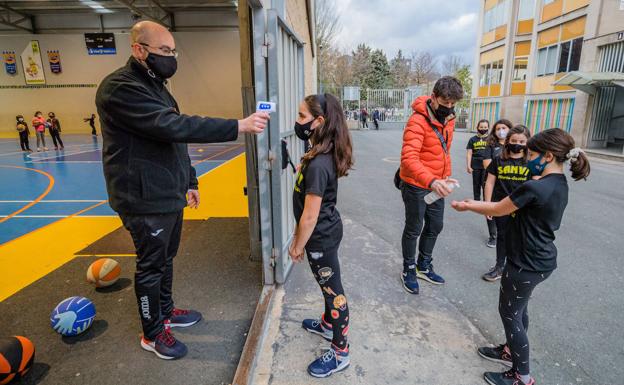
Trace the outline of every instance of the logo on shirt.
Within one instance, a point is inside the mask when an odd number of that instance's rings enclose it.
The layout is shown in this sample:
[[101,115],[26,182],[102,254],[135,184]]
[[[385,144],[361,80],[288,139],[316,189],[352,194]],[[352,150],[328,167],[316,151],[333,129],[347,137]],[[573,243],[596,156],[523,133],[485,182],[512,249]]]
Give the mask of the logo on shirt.
[[522,182],[527,180],[529,176],[529,171],[528,167],[524,166],[510,165],[506,165],[504,166],[498,166],[498,179],[503,180],[514,181],[518,181]]
[[297,178],[294,189],[295,192],[300,193],[301,191],[301,185],[303,181],[304,177],[302,171],[303,170],[300,170],[297,176]]
[[473,144],[473,150],[477,151],[481,150],[485,150],[487,147],[487,141],[483,140],[478,140],[480,141],[475,141]]

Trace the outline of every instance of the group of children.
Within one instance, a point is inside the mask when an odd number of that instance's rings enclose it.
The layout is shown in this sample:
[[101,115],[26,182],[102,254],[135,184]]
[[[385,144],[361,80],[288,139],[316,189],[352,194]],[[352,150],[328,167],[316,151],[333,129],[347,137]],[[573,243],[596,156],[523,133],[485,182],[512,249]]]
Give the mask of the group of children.
[[[514,126],[507,120],[497,121],[490,130],[488,120],[481,120],[477,134],[468,144],[467,171],[473,175],[475,200],[453,201],[451,206],[458,211],[471,211],[487,216],[490,230],[489,246],[497,247],[496,265],[482,277],[490,282],[501,278],[499,310],[507,341],[497,347],[482,347],[477,349],[478,354],[487,359],[511,367],[507,372],[485,372],[484,379],[491,385],[536,385],[529,373],[528,301],[534,288],[549,277],[556,266],[557,250],[553,242],[568,201],[568,186],[563,170],[564,162],[569,161],[573,180],[585,179],[590,173],[589,161],[580,149],[576,148],[572,136],[559,129],[548,129],[531,137],[528,129],[521,125]],[[304,319],[301,326],[307,331],[318,335],[331,342],[330,349],[308,366],[308,373],[315,377],[326,377],[349,366],[349,309],[341,280],[338,251],[343,231],[340,215],[336,208],[339,177],[347,175],[353,163],[351,139],[340,103],[332,94],[310,95],[301,102],[294,130],[298,137],[310,145],[302,160],[292,196],[297,227],[288,252],[295,262],[302,262],[305,255],[324,298],[324,312],[318,319]],[[483,191],[484,201],[479,200]]]
[[[31,121],[32,126],[35,131],[37,146],[37,152],[49,150],[46,145],[45,134],[46,128],[52,138],[55,150],[64,150],[64,144],[61,138],[61,125],[59,120],[53,111],[48,113],[48,119],[45,119],[41,111],[36,111]],[[20,145],[23,152],[31,152],[29,140],[30,132],[29,127],[23,115],[16,115],[16,129],[19,135]],[[92,135],[96,137],[95,122],[96,114],[92,114],[89,118],[84,118],[84,121],[89,123],[92,130]]]
[[[45,119],[41,111],[36,111],[31,121],[32,126],[35,131],[38,152],[48,150],[45,139],[45,130],[47,128],[55,146],[55,150],[64,149],[64,145],[60,136],[61,130],[61,125],[59,120],[52,111],[48,113],[48,119]],[[30,148],[29,141],[30,131],[27,123],[22,115],[16,115],[16,129],[19,133],[20,145],[23,152],[33,152]]]

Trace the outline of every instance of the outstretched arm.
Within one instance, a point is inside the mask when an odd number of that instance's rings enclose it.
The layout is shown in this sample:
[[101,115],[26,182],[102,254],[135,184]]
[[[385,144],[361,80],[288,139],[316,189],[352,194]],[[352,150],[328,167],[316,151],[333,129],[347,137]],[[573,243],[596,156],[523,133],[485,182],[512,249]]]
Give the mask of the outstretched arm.
[[518,207],[514,205],[510,198],[508,197],[498,202],[489,202],[477,201],[468,199],[460,202],[458,201],[454,201],[450,204],[454,209],[461,212],[464,211],[469,211],[488,216],[496,216],[496,217],[508,215],[518,210]]

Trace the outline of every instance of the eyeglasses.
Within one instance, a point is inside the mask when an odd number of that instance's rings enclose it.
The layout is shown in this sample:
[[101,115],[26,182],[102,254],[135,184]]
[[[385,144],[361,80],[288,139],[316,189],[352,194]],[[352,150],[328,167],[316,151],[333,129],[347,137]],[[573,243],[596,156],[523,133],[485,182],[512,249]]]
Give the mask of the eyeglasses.
[[143,46],[159,50],[167,56],[172,56],[176,58],[177,58],[179,53],[178,52],[175,48],[173,49],[170,48],[166,46],[159,47],[155,47],[145,43],[137,43]]

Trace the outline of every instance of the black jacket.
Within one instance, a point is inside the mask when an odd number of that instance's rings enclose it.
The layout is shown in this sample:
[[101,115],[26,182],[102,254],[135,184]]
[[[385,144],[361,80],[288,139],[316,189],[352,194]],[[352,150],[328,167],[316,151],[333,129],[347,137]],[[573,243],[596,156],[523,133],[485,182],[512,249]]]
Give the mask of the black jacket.
[[238,135],[238,120],[216,119],[180,114],[176,101],[166,88],[163,81],[150,75],[145,67],[131,57],[127,64],[106,77],[99,86],[96,96],[96,105],[100,120],[103,139],[103,169],[111,207],[117,212],[123,214],[150,214],[169,213],[181,210],[186,206],[186,193],[188,189],[196,189],[198,184],[194,169],[191,164],[186,143],[202,143],[223,142],[236,140]]

